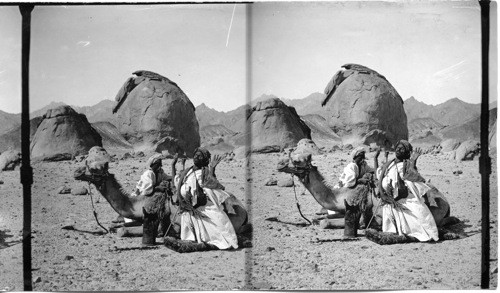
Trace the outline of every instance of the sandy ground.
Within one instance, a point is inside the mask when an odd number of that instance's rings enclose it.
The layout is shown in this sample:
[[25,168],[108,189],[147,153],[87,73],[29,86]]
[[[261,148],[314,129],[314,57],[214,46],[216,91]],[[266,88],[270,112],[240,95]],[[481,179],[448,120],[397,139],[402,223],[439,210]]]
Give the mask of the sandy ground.
[[[252,178],[247,182],[244,161],[222,162],[218,167],[217,175],[227,189],[250,206],[254,229],[253,247],[229,251],[215,251],[179,254],[160,245],[152,249],[140,249],[141,238],[120,238],[113,234],[102,235],[93,217],[89,195],[78,196],[56,193],[61,186],[78,187],[86,184],[72,180],[73,171],[82,163],[68,162],[34,164],[32,244],[32,271],[35,291],[74,290],[163,290],[302,289],[372,289],[480,289],[481,235],[481,200],[478,161],[456,163],[439,156],[423,155],[419,160],[420,172],[445,194],[451,203],[452,214],[464,222],[457,227],[469,236],[463,239],[428,243],[416,243],[381,246],[366,239],[360,229],[361,237],[354,241],[342,241],[343,230],[324,230],[317,226],[307,226],[296,209],[293,188],[264,186],[268,179],[290,176],[274,171],[280,154],[252,156]],[[20,236],[22,225],[22,192],[18,172],[0,172],[0,193],[3,200],[0,211],[0,289],[22,291],[22,247]],[[498,230],[496,157],[493,161],[494,171],[491,177],[491,289],[497,286],[497,237]],[[112,163],[109,168],[125,186],[131,189],[140,176],[146,159],[129,159]],[[339,174],[348,157],[339,153],[313,156],[314,163],[324,175]],[[305,216],[312,219],[320,207],[303,187],[297,187],[298,198]],[[102,197],[96,208],[100,222],[107,227],[117,215]],[[456,169],[464,171],[460,176],[451,172]],[[75,230],[61,229],[68,225],[74,226]],[[167,160],[164,164],[166,172],[170,173]],[[275,216],[279,221],[266,221]]]

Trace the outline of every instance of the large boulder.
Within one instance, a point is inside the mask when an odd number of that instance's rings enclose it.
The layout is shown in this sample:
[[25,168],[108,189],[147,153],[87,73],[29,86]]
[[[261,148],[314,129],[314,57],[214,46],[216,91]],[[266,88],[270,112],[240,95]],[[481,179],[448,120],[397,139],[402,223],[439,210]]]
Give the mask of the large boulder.
[[357,145],[361,144],[368,145],[372,143],[385,147],[392,147],[401,139],[408,139],[407,117],[404,110],[403,101],[399,94],[385,77],[373,70],[364,66],[353,64],[347,64],[342,66],[345,70],[338,71],[328,84],[325,90],[326,97],[321,105],[326,105],[328,113],[327,118],[329,125],[342,139],[343,143]]
[[460,141],[457,139],[452,138],[450,139],[443,140],[440,144],[442,148],[442,152],[447,152],[455,150],[460,146]]
[[458,161],[470,160],[474,159],[475,156],[479,154],[480,150],[480,144],[478,141],[474,140],[468,140],[463,142],[462,142],[458,148],[456,149],[455,156],[455,160]]
[[[251,135],[252,151],[259,153],[278,152],[289,147],[295,147],[300,140],[304,138],[311,139],[311,130],[300,118],[293,107],[289,107],[278,98],[272,98],[257,103],[248,114],[247,123],[249,123],[251,128]],[[244,133],[234,140],[235,144],[242,145],[246,144],[246,133]]]
[[102,141],[101,137],[96,130],[92,128],[85,115],[79,114],[69,106],[65,105],[48,110],[39,125],[30,145],[31,157],[35,160],[45,160],[54,161],[71,159],[76,156],[87,154],[89,149],[95,146],[102,146]]
[[0,171],[14,170],[16,167],[21,165],[21,154],[19,151],[13,150],[8,150],[0,154]]
[[191,157],[195,149],[200,146],[199,126],[195,114],[195,108],[187,96],[176,84],[165,77],[149,71],[136,71],[125,83],[116,96],[116,105],[113,111],[117,116],[117,128],[124,137],[137,148],[161,153],[167,150],[170,154],[185,153]]

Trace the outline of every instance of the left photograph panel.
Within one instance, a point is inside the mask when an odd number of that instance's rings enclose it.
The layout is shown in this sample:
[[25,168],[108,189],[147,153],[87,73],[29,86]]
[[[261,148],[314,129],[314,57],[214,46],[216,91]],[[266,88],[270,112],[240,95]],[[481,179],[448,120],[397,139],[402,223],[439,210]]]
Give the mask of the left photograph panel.
[[0,206],[0,290],[8,290],[23,291],[23,286],[22,231],[23,227],[23,193],[20,178],[21,152],[21,30],[21,15],[17,6],[0,6],[0,64],[0,198],[3,202]]
[[[30,157],[33,170],[31,239],[33,291],[71,290],[86,291],[123,290],[144,291],[167,290],[232,290],[245,288],[246,272],[245,254],[252,244],[245,190],[245,141],[242,137],[245,127],[247,33],[246,4],[134,5],[36,6],[31,14],[30,92]],[[23,262],[22,247],[23,205],[19,169],[21,150],[21,18],[18,6],[0,7],[0,35],[4,41],[0,46],[0,168],[0,192],[4,203],[0,209],[0,289],[19,291],[23,289]]]

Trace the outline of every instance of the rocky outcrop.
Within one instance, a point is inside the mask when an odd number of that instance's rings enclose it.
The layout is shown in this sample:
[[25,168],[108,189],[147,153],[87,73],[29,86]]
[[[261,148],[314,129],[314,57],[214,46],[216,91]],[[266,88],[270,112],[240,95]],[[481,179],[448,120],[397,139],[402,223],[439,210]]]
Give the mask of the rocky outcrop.
[[480,144],[478,141],[474,140],[468,140],[463,142],[462,142],[455,152],[455,160],[458,161],[470,160],[474,159],[475,156],[479,154],[480,150]]
[[54,161],[71,159],[76,156],[87,154],[89,149],[95,146],[102,146],[102,141],[101,137],[96,130],[92,128],[85,115],[76,113],[70,106],[61,106],[53,109],[49,109],[43,118],[34,135],[30,146],[31,156],[34,160],[49,160]]
[[125,83],[116,96],[116,105],[113,111],[117,116],[117,127],[120,132],[135,148],[146,150],[151,150],[161,153],[167,150],[171,155],[180,152],[191,156],[196,148],[200,146],[199,126],[195,114],[195,108],[184,92],[173,82],[167,78],[156,73],[148,71],[136,71]]
[[[248,115],[247,121],[250,125],[251,129],[251,135],[252,151],[258,153],[277,152],[289,147],[295,147],[300,140],[304,138],[311,139],[311,130],[300,118],[293,107],[289,107],[277,98],[272,98],[264,101],[258,102],[252,109]],[[236,145],[245,145],[248,134],[244,133],[236,137],[234,141]]]
[[8,150],[0,154],[0,171],[14,170],[16,167],[20,166],[21,162],[21,153],[18,151],[12,150]]
[[236,134],[235,132],[220,124],[216,124],[218,125],[207,125],[201,128],[200,131],[200,137],[202,142],[206,142],[210,140],[215,137],[220,137],[229,138]]
[[[15,150],[21,150],[21,124],[13,129],[2,135],[0,135],[0,152],[2,152],[10,149]],[[30,119],[30,141],[31,141],[39,125],[43,119],[43,115],[32,119]]]
[[326,97],[322,104],[327,106],[328,114],[327,120],[330,126],[342,139],[343,143],[357,145],[361,144],[368,145],[375,143],[380,146],[391,147],[399,140],[408,138],[407,118],[404,110],[402,98],[385,77],[373,70],[364,66],[353,64],[347,64],[342,66],[346,70],[341,70],[336,73],[325,89]]
[[446,139],[440,143],[442,152],[447,152],[455,150],[460,146],[460,141],[457,139]]
[[319,146],[325,146],[330,148],[334,145],[338,145],[341,144],[341,138],[329,127],[326,119],[318,114],[309,114],[307,115],[301,116],[301,118],[311,130],[311,139]]
[[102,143],[103,147],[108,148],[116,148],[129,149],[134,148],[121,134],[118,130],[112,123],[105,121],[100,122],[96,122],[91,124],[93,128],[97,131],[102,138]]

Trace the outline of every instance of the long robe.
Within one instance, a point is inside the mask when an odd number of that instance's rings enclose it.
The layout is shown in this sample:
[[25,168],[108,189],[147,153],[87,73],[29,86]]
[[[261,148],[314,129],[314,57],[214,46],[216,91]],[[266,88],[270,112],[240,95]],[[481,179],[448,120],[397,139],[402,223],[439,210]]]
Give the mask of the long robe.
[[221,189],[213,189],[204,187],[204,183],[202,177],[202,170],[193,171],[191,168],[186,175],[180,189],[181,197],[186,198],[190,193],[192,196],[192,203],[194,207],[197,203],[197,194],[200,190],[197,185],[201,187],[208,199],[206,204],[197,208],[197,210],[207,217],[200,218],[192,214],[192,212],[185,212],[181,214],[181,239],[186,240],[195,241],[199,243],[203,242],[214,245],[221,249],[238,248],[236,233],[230,220],[224,210],[223,203],[231,197],[228,193]]
[[[408,210],[403,210],[399,208],[395,208],[388,204],[382,206],[383,217],[382,228],[383,232],[390,232],[412,236],[416,238],[420,241],[439,240],[437,227],[431,212],[425,203],[423,196],[431,189],[428,185],[422,182],[415,182],[404,180],[404,184],[408,187],[408,197],[397,200]],[[398,171],[400,178],[403,178],[403,162],[396,163],[392,162],[388,168],[386,174],[382,180],[382,186],[386,191],[389,184],[395,189],[398,178]],[[379,172],[378,177],[381,179],[380,168],[376,171]]]

